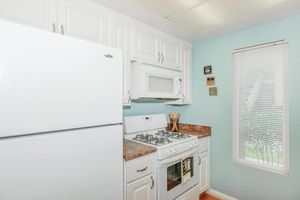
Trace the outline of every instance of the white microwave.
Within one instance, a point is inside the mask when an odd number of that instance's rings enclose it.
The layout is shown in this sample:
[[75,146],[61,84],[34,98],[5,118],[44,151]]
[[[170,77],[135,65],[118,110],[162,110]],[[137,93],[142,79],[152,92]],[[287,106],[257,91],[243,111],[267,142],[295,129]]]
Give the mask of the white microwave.
[[131,75],[132,99],[161,99],[168,100],[178,99],[183,97],[182,88],[183,90],[183,76],[182,72],[177,71],[163,68],[155,66],[137,62],[132,63]]

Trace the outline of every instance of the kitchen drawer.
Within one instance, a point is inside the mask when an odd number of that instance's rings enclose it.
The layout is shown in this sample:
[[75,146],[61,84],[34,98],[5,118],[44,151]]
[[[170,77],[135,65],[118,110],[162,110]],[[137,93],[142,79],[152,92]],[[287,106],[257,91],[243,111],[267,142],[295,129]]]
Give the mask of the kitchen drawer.
[[137,159],[126,162],[126,174],[127,180],[126,182],[128,183],[132,181],[147,175],[154,172],[155,168],[155,156],[151,155],[147,156],[145,156]]
[[201,153],[207,151],[208,151],[208,150],[210,147],[209,142],[210,144],[210,138],[208,137],[203,137],[205,138],[200,138],[199,141],[199,146],[198,150],[200,154]]

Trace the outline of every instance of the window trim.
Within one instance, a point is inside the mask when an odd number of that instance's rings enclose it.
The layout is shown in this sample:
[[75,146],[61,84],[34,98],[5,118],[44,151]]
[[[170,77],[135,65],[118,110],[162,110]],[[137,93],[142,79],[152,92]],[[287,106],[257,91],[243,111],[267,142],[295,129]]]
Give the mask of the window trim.
[[283,175],[289,175],[290,171],[289,148],[289,99],[288,72],[288,57],[289,51],[286,52],[286,57],[287,55],[286,62],[284,68],[287,78],[287,87],[284,94],[286,98],[287,104],[286,111],[283,113],[285,114],[284,119],[286,119],[286,128],[285,126],[286,133],[283,137],[283,147],[285,150],[283,153],[283,158],[284,168],[278,168],[261,164],[259,164],[239,158],[239,136],[240,136],[238,132],[239,118],[237,113],[239,112],[239,105],[237,101],[238,99],[238,88],[236,84],[238,80],[237,81],[238,76],[236,67],[235,62],[233,58],[235,53],[252,50],[254,49],[267,47],[277,45],[286,44],[288,48],[288,40],[281,40],[275,42],[267,43],[248,47],[234,50],[232,54],[232,90],[233,88],[232,95],[232,158],[234,162],[249,167],[265,171]]

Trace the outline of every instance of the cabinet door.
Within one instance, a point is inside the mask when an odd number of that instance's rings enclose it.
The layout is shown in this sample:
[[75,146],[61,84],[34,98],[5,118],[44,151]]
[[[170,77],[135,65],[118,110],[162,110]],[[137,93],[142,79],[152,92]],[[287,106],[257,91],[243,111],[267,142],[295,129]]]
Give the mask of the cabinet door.
[[181,71],[182,70],[182,66],[180,64],[180,40],[177,39],[167,35],[162,35],[161,40],[161,64],[171,69],[179,70]]
[[160,47],[160,37],[159,33],[155,31],[155,30],[145,26],[137,25],[136,25],[132,40],[133,42],[133,56],[132,54],[133,59],[140,59],[149,63],[154,64],[160,64],[160,57],[159,53]]
[[53,22],[55,27],[55,21],[51,22],[49,22],[50,15],[52,15],[53,7],[53,3],[55,3],[55,0],[25,0],[27,1],[21,0],[0,0],[0,16],[1,18],[10,20],[15,22],[24,24],[39,28],[46,30],[50,30],[51,27],[52,29],[52,24]]
[[131,183],[127,184],[127,200],[155,200],[155,194],[154,179],[153,174],[140,179],[139,179]]
[[191,83],[192,79],[191,74],[191,65],[192,49],[191,44],[187,43],[182,41],[180,54],[181,60],[181,66],[183,75],[182,82],[182,90],[181,94],[182,96],[179,100],[171,101],[170,101],[165,104],[174,105],[180,105],[191,104]]
[[200,175],[200,194],[209,189],[209,172],[210,174],[209,167],[209,156],[208,151],[201,153],[200,156],[201,160],[201,164],[199,165]]
[[130,95],[130,89],[131,85],[130,76],[131,73],[130,68],[131,63],[130,62],[130,23],[122,16],[112,15],[110,18],[109,41],[109,45],[115,48],[121,49],[123,53],[123,105],[130,105],[131,100]]
[[107,30],[108,32],[107,23],[107,14],[106,10],[98,5],[91,2],[86,1],[82,0],[58,0],[58,16],[59,26],[58,28],[60,33],[86,40],[103,44],[107,44]]
[[191,44],[186,43],[182,43],[182,56],[181,65],[183,69],[184,78],[183,79],[183,95],[184,95],[183,99],[183,103],[187,104],[191,104],[191,95],[192,97],[191,90],[191,86],[192,78],[191,74],[192,66],[192,49]]

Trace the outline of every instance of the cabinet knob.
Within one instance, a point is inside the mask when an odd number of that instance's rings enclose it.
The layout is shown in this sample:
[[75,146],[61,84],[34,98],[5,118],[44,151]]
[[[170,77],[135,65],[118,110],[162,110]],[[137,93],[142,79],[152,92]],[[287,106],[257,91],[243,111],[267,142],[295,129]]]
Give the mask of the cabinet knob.
[[201,159],[199,155],[198,157],[198,165],[202,164],[201,163]]
[[161,57],[159,52],[158,54],[158,61],[156,62],[160,63]]
[[152,184],[151,187],[151,191],[154,187],[154,179],[152,175],[151,178]]
[[113,58],[113,55],[109,54],[105,54],[104,56],[108,58]]
[[62,24],[61,27],[61,34],[64,35],[64,28]]
[[55,34],[56,30],[56,24],[54,22],[52,25],[52,30]]

